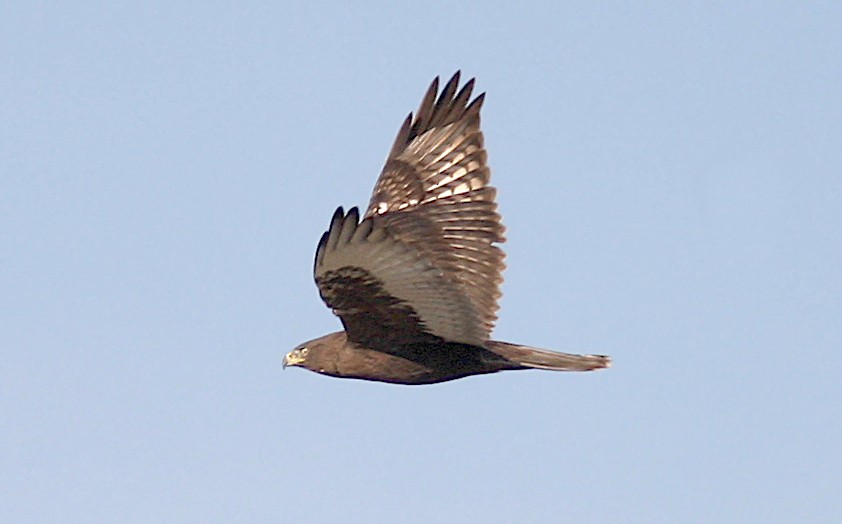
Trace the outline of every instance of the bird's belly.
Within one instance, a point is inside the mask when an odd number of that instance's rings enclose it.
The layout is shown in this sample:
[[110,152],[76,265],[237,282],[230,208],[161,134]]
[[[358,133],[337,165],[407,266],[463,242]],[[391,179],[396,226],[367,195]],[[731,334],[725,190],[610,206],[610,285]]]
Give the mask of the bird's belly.
[[353,378],[403,384],[426,384],[441,381],[435,377],[437,371],[424,364],[387,353],[373,350],[359,348],[352,350],[354,354],[341,355],[337,363],[337,375],[346,378]]
[[401,356],[394,354],[360,347],[348,348],[341,353],[337,361],[336,375],[342,377],[402,384],[432,384],[457,379],[470,375],[488,373],[500,370],[500,365],[492,365],[478,358],[476,352],[477,348],[455,344],[438,347],[426,347],[418,351],[401,351],[407,356]]

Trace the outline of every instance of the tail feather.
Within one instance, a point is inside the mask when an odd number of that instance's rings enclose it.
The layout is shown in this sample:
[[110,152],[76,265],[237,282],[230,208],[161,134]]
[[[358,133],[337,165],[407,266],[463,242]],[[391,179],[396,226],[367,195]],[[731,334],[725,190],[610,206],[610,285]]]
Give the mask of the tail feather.
[[499,341],[489,341],[485,344],[487,349],[522,367],[559,371],[590,371],[610,367],[611,363],[611,357],[600,355],[583,355],[563,353]]

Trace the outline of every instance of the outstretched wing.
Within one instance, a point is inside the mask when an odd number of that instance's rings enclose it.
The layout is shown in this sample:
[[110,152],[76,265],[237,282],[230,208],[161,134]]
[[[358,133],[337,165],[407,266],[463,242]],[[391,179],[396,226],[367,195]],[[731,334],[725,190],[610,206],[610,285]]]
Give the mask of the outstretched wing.
[[341,318],[349,339],[370,348],[390,352],[403,345],[421,342],[432,342],[438,338],[477,345],[484,343],[482,325],[468,298],[442,276],[442,272],[422,252],[390,235],[380,216],[369,217],[360,222],[358,210],[354,207],[346,215],[341,207],[335,211],[329,230],[320,239],[315,258],[314,276],[323,300]]
[[[480,122],[480,111],[484,98],[484,94],[469,102],[474,84],[473,78],[457,92],[460,76],[457,71],[437,98],[438,78],[434,80],[423,99],[415,117],[411,114],[404,121],[377,182],[365,218],[379,218],[378,222],[395,239],[438,271],[438,280],[447,285],[468,304],[464,316],[477,319],[482,342],[488,339],[496,318],[504,254],[495,244],[504,241],[504,231],[495,203],[496,190],[489,185],[490,175]],[[471,329],[470,339],[476,339],[476,329]]]

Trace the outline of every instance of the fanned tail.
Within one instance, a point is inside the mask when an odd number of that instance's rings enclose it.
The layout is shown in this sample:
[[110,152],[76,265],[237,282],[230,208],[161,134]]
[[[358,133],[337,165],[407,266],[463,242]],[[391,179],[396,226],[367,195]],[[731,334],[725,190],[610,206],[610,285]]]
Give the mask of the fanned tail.
[[487,349],[518,365],[528,368],[562,371],[590,371],[610,367],[611,363],[611,357],[600,355],[583,355],[564,353],[504,342],[498,341],[488,341],[485,345]]

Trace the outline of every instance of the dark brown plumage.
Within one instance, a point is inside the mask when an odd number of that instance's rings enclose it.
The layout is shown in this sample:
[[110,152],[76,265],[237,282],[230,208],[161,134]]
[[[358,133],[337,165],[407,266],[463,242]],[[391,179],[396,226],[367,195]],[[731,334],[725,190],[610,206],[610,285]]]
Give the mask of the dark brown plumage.
[[404,384],[428,384],[503,370],[542,369],[562,371],[587,371],[610,366],[610,359],[604,356],[567,354],[490,340],[490,334],[495,322],[504,254],[495,244],[505,241],[495,201],[496,190],[489,185],[490,175],[480,127],[480,114],[484,93],[470,101],[474,83],[472,78],[457,92],[460,75],[458,71],[437,97],[438,77],[434,80],[423,99],[414,119],[411,113],[401,126],[362,220],[356,207],[345,213],[340,206],[334,214],[329,227],[319,242],[313,271],[322,299],[340,318],[345,330],[304,343],[284,357],[284,366],[299,366],[327,375]]

